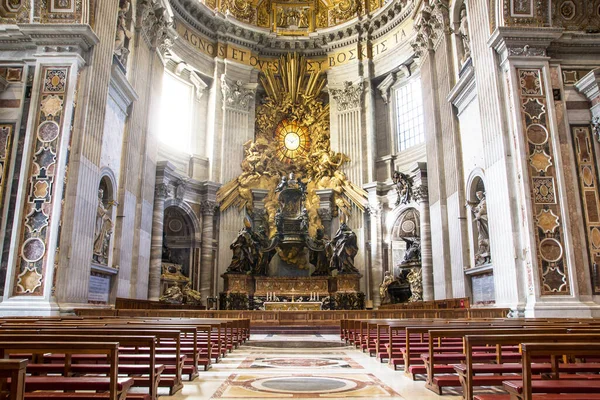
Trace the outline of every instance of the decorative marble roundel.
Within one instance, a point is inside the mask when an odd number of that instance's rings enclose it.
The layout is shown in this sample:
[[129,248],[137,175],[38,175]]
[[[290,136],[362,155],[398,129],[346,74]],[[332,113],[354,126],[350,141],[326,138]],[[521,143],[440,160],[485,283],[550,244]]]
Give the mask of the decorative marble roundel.
[[583,173],[582,175],[584,184],[588,187],[592,187],[594,182],[593,178],[594,176],[589,166],[585,166],[582,171]]
[[179,232],[183,228],[183,224],[181,220],[177,219],[173,219],[169,221],[169,229],[173,232]]
[[553,238],[547,238],[542,240],[540,244],[540,254],[543,259],[548,262],[557,262],[562,258],[563,254],[563,248],[560,242]]
[[591,242],[595,249],[600,249],[600,231],[597,227],[593,227],[595,228],[592,228],[590,238],[591,236]]
[[410,233],[412,233],[415,229],[415,223],[411,220],[406,220],[402,223],[401,227],[403,232]]
[[541,125],[537,124],[531,124],[527,129],[527,137],[529,142],[535,145],[539,145],[540,146],[545,144],[548,140],[549,136],[547,131],[545,127]]
[[38,137],[40,141],[45,142],[52,142],[58,137],[59,133],[59,124],[53,121],[44,121],[38,128]]
[[29,238],[23,243],[22,248],[22,257],[26,262],[33,263],[38,261],[44,256],[45,252],[45,244],[41,239],[37,238]]

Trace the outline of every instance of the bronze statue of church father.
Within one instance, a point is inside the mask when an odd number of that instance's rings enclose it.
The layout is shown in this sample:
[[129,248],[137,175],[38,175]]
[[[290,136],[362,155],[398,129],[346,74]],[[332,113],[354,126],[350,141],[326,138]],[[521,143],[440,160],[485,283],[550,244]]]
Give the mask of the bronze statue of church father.
[[262,224],[255,230],[249,217],[244,220],[245,226],[230,247],[233,253],[231,262],[224,276],[225,290],[221,295],[221,309],[304,310],[339,309],[363,309],[365,296],[359,290],[360,273],[354,265],[354,259],[358,251],[357,235],[342,221],[337,232],[331,240],[326,237],[322,228],[317,229],[314,238],[309,235],[309,215],[305,206],[307,185],[290,172],[289,177],[284,175],[275,189],[278,201],[278,208],[275,214],[276,233],[269,239]]

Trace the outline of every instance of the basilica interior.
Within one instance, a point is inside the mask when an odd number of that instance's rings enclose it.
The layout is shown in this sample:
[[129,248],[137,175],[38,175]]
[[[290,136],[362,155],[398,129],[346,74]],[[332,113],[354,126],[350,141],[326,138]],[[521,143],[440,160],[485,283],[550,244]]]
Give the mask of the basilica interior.
[[[511,327],[556,319],[590,325],[600,314],[600,0],[0,0],[0,337],[14,320],[34,324],[111,318],[113,324],[131,318],[156,318],[150,327],[158,330],[160,317],[194,321],[206,318],[209,349],[205,371],[211,367],[211,334],[222,336],[234,354],[251,337],[273,349],[272,358],[258,359],[250,346],[240,350],[248,358],[236,368],[285,368],[285,340],[309,326],[294,372],[342,368],[376,371],[368,378],[359,374],[340,383],[330,376],[311,381],[264,382],[244,375],[208,384],[209,398],[311,397],[303,385],[322,387],[326,397],[375,398],[439,399],[446,380],[434,380],[428,363],[426,385],[415,386],[406,376],[423,374],[402,349],[403,380],[390,384],[395,368],[394,320],[416,319],[479,324],[497,320]],[[176,371],[167,395],[183,398],[196,392]],[[464,391],[455,398],[472,398],[473,383],[459,372]],[[369,354],[341,358],[351,344]],[[329,359],[318,361],[318,343],[329,348]],[[149,384],[149,400],[165,393]],[[221,318],[235,322],[220,329]],[[105,393],[116,400],[114,387]]]

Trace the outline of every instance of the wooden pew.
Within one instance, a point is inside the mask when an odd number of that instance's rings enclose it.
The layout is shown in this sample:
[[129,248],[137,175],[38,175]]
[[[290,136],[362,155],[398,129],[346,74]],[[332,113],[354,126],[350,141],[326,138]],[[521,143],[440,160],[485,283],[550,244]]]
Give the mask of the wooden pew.
[[2,388],[8,379],[10,379],[10,385],[6,385],[9,393],[8,400],[23,400],[24,396],[24,391],[26,367],[28,363],[28,360],[6,359],[0,359],[0,381],[2,381]]
[[[522,375],[522,363],[504,363],[498,347],[508,345],[518,345],[524,342],[536,341],[541,343],[570,342],[594,342],[600,340],[600,334],[554,333],[549,329],[545,332],[535,328],[533,332],[524,330],[515,334],[506,334],[506,332],[490,331],[481,333],[471,332],[465,336],[465,347],[466,359],[464,364],[453,366],[458,374],[463,388],[464,398],[473,399],[474,386],[502,386],[502,381],[519,378],[515,376],[508,376],[504,374],[515,374]],[[490,346],[496,348],[497,359],[495,364],[474,364],[472,356],[475,346]],[[560,372],[577,373],[600,373],[600,364],[566,363],[558,366]],[[551,363],[537,361],[530,367],[536,375],[552,372]],[[477,374],[495,374],[477,377]]]
[[[149,387],[150,399],[158,399],[158,388],[161,375],[166,366],[156,363],[156,336],[131,336],[99,335],[96,331],[92,336],[84,332],[60,331],[52,333],[44,330],[34,333],[30,331],[16,331],[8,334],[0,329],[0,342],[10,341],[29,342],[50,342],[57,341],[80,342],[118,342],[120,350],[124,347],[138,348],[147,348],[149,352],[149,362],[145,364],[125,364],[120,362],[118,366],[118,374],[131,376],[135,375],[133,386]],[[71,357],[70,363],[54,363],[32,364],[28,365],[28,373],[61,373],[65,375],[78,374],[110,374],[110,364],[84,364],[75,362],[78,357]],[[61,356],[52,359],[58,360]]]
[[[30,354],[34,357],[39,357],[49,353],[65,354],[69,360],[71,356],[79,354],[102,355],[106,357],[110,365],[109,377],[76,377],[54,376],[50,377],[40,376],[25,376],[25,392],[38,391],[48,392],[46,397],[55,398],[62,398],[60,394],[56,395],[50,392],[59,391],[85,391],[107,392],[103,397],[112,400],[125,400],[128,390],[135,381],[131,378],[118,378],[118,342],[110,342],[96,343],[90,342],[0,342],[0,358],[6,358],[15,353],[25,353]],[[84,396],[81,392],[79,395]]]
[[[600,398],[600,377],[589,379],[560,379],[559,362],[561,356],[576,356],[581,357],[600,356],[600,343],[525,343],[521,344],[523,369],[522,380],[514,381],[508,380],[504,382],[504,389],[508,391],[511,400],[528,400],[533,398],[533,394],[540,394],[563,395],[559,398],[571,400],[577,395],[585,395],[587,399]],[[538,356],[551,356],[552,375],[555,379],[532,380],[532,363]],[[546,399],[545,395],[538,398]]]
[[[183,366],[186,356],[181,353],[180,341],[181,335],[180,330],[134,329],[119,329],[113,328],[109,329],[105,326],[91,325],[85,325],[81,327],[69,325],[59,325],[55,326],[47,325],[39,325],[37,324],[33,326],[21,325],[19,330],[0,327],[0,333],[21,332],[29,331],[50,334],[69,334],[85,336],[94,336],[103,335],[108,337],[131,336],[138,336],[147,335],[155,337],[159,344],[161,340],[173,340],[176,346],[172,354],[156,354],[151,356],[149,348],[142,349],[138,349],[137,354],[121,354],[121,362],[127,364],[150,364],[153,359],[156,364],[163,364],[165,368],[164,373],[160,375],[159,387],[167,387],[171,395],[180,390],[183,386],[182,380]],[[78,357],[80,362],[92,363],[102,361],[96,356],[89,356],[84,359],[82,356]],[[164,375],[169,367],[173,376],[171,377]],[[150,387],[152,380],[149,380],[145,383]],[[142,385],[145,381],[140,378],[138,381]]]

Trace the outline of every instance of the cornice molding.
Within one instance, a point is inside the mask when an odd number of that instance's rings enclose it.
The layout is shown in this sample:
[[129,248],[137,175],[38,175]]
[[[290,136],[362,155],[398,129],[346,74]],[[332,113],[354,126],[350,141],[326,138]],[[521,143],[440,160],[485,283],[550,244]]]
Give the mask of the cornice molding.
[[547,58],[547,50],[551,43],[557,40],[562,36],[564,29],[560,28],[502,27],[497,27],[487,44],[496,51],[500,56],[501,64],[510,58],[530,58],[535,57]]
[[574,85],[577,90],[581,93],[586,96],[589,101],[593,101],[597,99],[600,95],[600,68],[593,70],[580,80]]
[[41,54],[56,55],[62,55],[66,56],[75,54],[86,60],[90,51],[100,40],[89,25],[55,24],[20,24],[18,25],[6,25],[0,26],[0,50],[34,51]]

